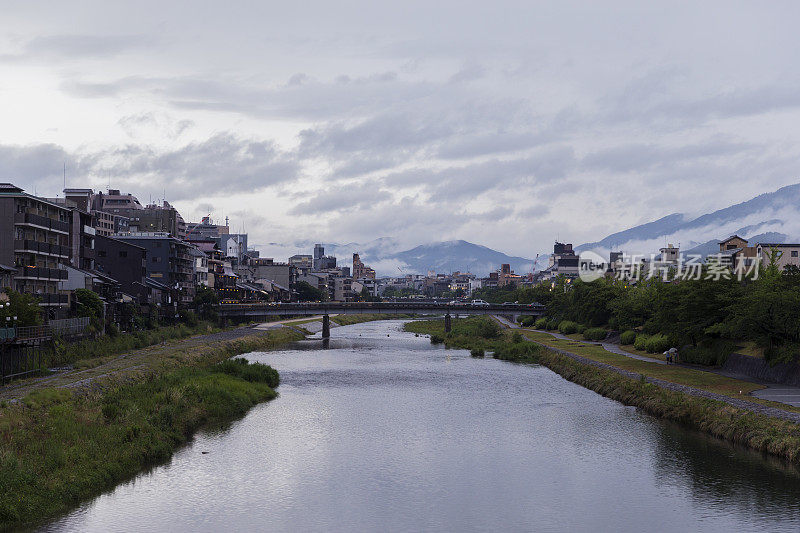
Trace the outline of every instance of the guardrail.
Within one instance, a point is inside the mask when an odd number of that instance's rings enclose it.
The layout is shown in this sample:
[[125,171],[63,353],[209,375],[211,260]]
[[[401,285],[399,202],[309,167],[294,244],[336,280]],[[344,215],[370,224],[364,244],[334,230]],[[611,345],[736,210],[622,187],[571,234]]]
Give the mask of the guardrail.
[[538,304],[448,304],[425,302],[316,302],[312,303],[282,303],[222,304],[218,306],[220,314],[228,316],[267,314],[275,315],[310,314],[308,313],[322,314],[348,312],[353,313],[358,312],[363,313],[402,312],[439,312],[456,314],[460,313],[499,314],[540,314],[544,312],[545,306]]

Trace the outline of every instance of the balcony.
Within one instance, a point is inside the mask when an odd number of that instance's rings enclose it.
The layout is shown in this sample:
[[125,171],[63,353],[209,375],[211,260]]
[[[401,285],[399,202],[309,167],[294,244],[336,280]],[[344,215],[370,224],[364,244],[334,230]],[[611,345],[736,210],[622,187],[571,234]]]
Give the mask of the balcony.
[[22,266],[18,271],[17,279],[25,279],[46,280],[55,281],[66,280],[68,276],[66,269],[60,269],[26,266]]
[[34,295],[39,299],[39,306],[63,306],[69,304],[69,296],[65,294],[38,294]]
[[25,252],[58,256],[68,258],[70,254],[70,248],[68,247],[36,241],[28,240],[15,240],[14,249],[15,247],[15,252]]
[[23,224],[69,234],[69,223],[56,220],[30,213],[16,213],[14,220],[15,224]]
[[96,253],[95,249],[83,246],[81,246],[80,250],[80,254],[82,258],[91,259],[95,259],[96,257]]

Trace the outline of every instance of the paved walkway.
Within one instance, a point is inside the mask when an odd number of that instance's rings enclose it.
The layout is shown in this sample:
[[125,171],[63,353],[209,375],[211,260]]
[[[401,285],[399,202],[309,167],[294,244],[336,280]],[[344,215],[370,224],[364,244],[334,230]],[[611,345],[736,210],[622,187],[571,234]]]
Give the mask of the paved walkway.
[[[686,365],[680,364],[684,367],[699,371],[714,373],[764,386],[764,388],[752,392],[751,395],[758,398],[782,403],[796,407],[800,407],[800,387],[795,387],[767,382],[755,379],[749,376],[740,374],[731,374],[720,369],[702,368],[692,365]],[[586,344],[599,344],[607,351],[616,354],[639,360],[657,364],[666,365],[665,361],[634,354],[622,349],[618,345],[610,343],[590,343]],[[492,316],[501,324],[512,329],[527,329],[499,316]],[[551,335],[555,338],[574,341],[575,340],[556,332],[538,330],[530,330]]]

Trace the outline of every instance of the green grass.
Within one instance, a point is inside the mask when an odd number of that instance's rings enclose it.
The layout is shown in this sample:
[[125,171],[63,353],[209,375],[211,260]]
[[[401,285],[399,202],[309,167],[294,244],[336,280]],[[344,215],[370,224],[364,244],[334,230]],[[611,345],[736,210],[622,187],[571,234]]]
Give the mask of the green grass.
[[303,338],[298,333],[278,330],[267,335],[197,348],[194,354],[186,354],[138,376],[127,374],[110,378],[79,394],[67,389],[37,389],[16,404],[6,404],[0,407],[0,529],[34,523],[56,515],[138,473],[144,468],[165,461],[203,425],[228,422],[242,415],[254,404],[274,398],[279,379],[277,372],[268,366],[227,359],[234,354],[267,349],[283,342]]
[[[738,392],[746,393],[760,386],[707,372],[640,361],[607,352],[599,346],[568,340],[556,339],[545,333],[525,331],[524,335],[545,345],[513,342],[508,334],[493,342],[494,357],[514,362],[542,364],[569,380],[627,405],[637,406],[654,415],[681,423],[730,441],[800,463],[800,426],[781,419],[772,418],[734,407],[728,404],[669,390],[642,380],[632,379],[612,371],[581,363],[548,348],[553,347],[641,374],[745,399]],[[426,321],[407,324],[406,329],[411,332],[434,334],[443,330],[443,321]],[[449,345],[469,349],[485,346],[487,340],[475,337],[451,337],[444,340]]]
[[[92,339],[87,339],[76,342],[66,342],[58,340],[54,341],[54,347],[46,356],[47,366],[58,366],[77,362],[82,360],[110,356],[158,344],[170,340],[186,338],[192,335],[212,333],[220,330],[209,323],[201,322],[193,326],[182,324],[161,327],[154,329],[121,334],[114,336],[107,335]],[[90,363],[84,363],[81,367],[92,367]]]

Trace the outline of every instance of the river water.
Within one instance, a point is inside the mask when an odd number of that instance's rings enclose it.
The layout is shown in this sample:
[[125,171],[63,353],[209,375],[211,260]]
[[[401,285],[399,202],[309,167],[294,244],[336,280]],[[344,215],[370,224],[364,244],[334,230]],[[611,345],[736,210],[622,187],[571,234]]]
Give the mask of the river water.
[[249,359],[273,365],[281,374],[280,398],[257,407],[227,428],[202,432],[170,461],[99,497],[44,529],[74,531],[697,531],[800,531],[800,474],[786,464],[654,418],[571,383],[545,368],[470,357],[468,352],[432,346],[426,338],[402,332],[399,320],[334,328],[327,347],[321,339],[301,341],[283,351],[247,354]]

